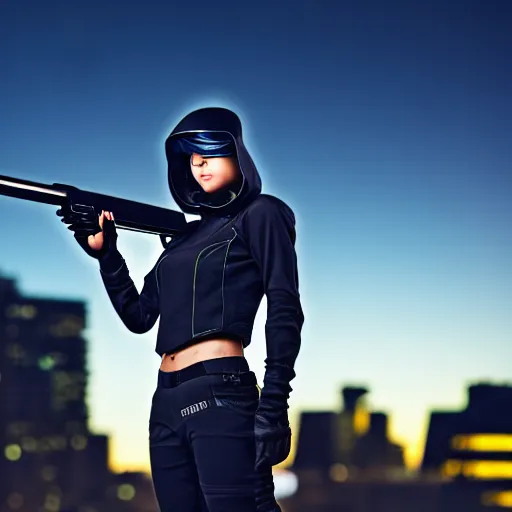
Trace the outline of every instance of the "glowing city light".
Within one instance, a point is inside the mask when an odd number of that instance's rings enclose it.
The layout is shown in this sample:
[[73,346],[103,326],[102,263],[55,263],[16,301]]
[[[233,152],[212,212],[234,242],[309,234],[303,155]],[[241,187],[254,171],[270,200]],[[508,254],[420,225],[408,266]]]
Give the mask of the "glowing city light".
[[135,488],[130,484],[122,484],[118,487],[118,491],[117,494],[119,499],[124,501],[128,501],[134,498],[135,494]]
[[16,461],[20,459],[22,454],[22,450],[20,446],[16,444],[13,444],[6,446],[4,451],[5,455],[6,458],[10,461]]

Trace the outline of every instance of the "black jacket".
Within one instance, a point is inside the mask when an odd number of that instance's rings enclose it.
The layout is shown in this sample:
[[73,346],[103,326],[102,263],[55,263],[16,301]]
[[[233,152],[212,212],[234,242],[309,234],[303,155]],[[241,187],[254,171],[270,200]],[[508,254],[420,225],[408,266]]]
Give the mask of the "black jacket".
[[[208,338],[226,337],[241,340],[245,348],[250,344],[254,320],[263,295],[267,297],[266,343],[267,347],[266,369],[261,396],[262,407],[285,408],[291,389],[289,382],[295,377],[294,366],[300,347],[302,326],[304,319],[300,301],[295,244],[295,218],[291,209],[282,201],[272,196],[261,193],[261,181],[256,168],[243,143],[240,122],[235,114],[226,109],[210,108],[193,112],[183,119],[168,137],[166,147],[170,191],[183,212],[199,214],[202,220],[189,223],[187,231],[171,241],[145,279],[140,295],[130,277],[126,263],[118,251],[100,261],[101,276],[112,303],[122,321],[131,332],[142,333],[149,331],[160,317],[156,346],[158,355],[175,351]],[[236,193],[209,202],[191,175],[188,158],[173,152],[173,141],[179,136],[201,130],[225,131],[234,139],[243,181]]]

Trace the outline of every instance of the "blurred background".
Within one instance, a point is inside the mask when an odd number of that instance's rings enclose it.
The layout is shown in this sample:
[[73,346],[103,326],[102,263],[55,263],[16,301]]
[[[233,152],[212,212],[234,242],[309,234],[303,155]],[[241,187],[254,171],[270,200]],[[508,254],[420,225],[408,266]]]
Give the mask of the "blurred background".
[[[505,0],[411,2],[398,0],[173,1],[2,0],[0,8],[0,174],[51,184],[56,182],[173,209],[177,208],[168,189],[163,142],[173,127],[188,111],[205,106],[226,106],[242,118],[245,140],[263,179],[264,191],[285,200],[296,212],[301,296],[306,318],[290,404],[294,441],[289,459],[275,469],[276,493],[285,512],[492,512],[512,509],[512,97],[512,2]],[[157,512],[149,471],[148,416],[159,363],[154,347],[157,326],[143,336],[128,332],[111,307],[95,262],[81,250],[50,207],[0,195],[0,512]],[[157,236],[120,230],[119,246],[138,289],[163,248]],[[266,304],[263,300],[246,355],[261,385],[264,373]]]

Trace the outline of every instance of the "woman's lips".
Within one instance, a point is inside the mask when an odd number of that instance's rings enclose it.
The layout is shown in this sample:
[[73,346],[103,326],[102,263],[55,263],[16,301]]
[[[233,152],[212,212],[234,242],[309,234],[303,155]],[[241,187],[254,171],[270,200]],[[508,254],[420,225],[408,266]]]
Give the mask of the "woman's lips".
[[210,174],[206,175],[202,175],[201,178],[205,181],[207,181],[211,179],[212,177],[212,175],[208,175]]

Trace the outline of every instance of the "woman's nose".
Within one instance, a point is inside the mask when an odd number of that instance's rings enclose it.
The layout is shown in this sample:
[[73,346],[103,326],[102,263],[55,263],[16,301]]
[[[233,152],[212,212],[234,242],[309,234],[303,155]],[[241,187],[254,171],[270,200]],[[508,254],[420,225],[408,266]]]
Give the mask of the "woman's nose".
[[204,158],[201,155],[193,153],[191,157],[191,162],[193,166],[200,166],[204,162]]

